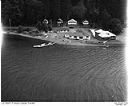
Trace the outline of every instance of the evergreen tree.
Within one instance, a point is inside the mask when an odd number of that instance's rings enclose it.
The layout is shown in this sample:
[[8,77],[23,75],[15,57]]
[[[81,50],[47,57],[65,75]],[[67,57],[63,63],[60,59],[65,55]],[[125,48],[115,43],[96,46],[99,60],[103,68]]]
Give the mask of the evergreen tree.
[[7,0],[4,2],[2,2],[2,21],[4,25],[9,25],[11,23],[13,25],[17,25],[20,21],[22,14],[19,7],[18,2],[17,0]]
[[71,0],[61,0],[61,18],[65,21],[67,21],[69,18],[69,14],[71,10],[72,6]]
[[84,0],[80,0],[76,6],[73,6],[72,11],[71,9],[70,16],[71,18],[75,18],[76,20],[81,21],[84,19],[85,14],[87,11],[87,9],[84,5]]
[[112,18],[109,22],[108,26],[109,30],[115,34],[117,34],[117,35],[121,33],[123,29],[123,28],[122,24],[120,20],[116,18]]
[[2,0],[2,23],[5,25],[9,25],[11,21],[12,26],[13,25],[33,25],[37,23],[38,21],[42,21],[45,18],[49,20],[50,19],[52,19],[53,23],[59,18],[64,19],[62,20],[66,21],[70,18],[74,18],[78,21],[81,21],[86,18],[90,21],[89,22],[101,24],[105,27],[107,26],[105,22],[105,24],[103,23],[111,18],[117,18],[122,21],[124,21],[124,2],[121,0]]

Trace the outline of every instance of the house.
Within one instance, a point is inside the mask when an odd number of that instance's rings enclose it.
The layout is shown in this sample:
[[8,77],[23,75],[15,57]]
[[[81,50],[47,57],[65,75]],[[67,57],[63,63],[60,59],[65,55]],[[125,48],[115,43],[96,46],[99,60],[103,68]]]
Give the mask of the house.
[[60,26],[62,26],[63,22],[63,20],[59,18],[57,21],[57,25]]
[[73,27],[77,26],[77,21],[73,19],[72,19],[68,21],[68,26],[72,28]]
[[82,22],[83,26],[87,27],[88,25],[89,27],[89,21],[85,20]]
[[108,31],[105,31],[101,29],[96,30],[92,29],[90,29],[91,33],[92,33],[93,37],[99,40],[115,40],[116,39],[116,35]]
[[46,18],[45,20],[44,18],[43,23],[48,24],[48,20]]

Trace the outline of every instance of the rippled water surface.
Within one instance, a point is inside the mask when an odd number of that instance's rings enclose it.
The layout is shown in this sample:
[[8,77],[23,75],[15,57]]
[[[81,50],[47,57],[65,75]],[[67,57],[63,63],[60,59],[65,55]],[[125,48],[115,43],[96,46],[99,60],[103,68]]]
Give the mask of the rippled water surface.
[[100,47],[84,47],[60,45],[55,45],[47,47],[39,48],[35,48],[31,47],[35,44],[39,44],[44,42],[42,41],[26,38],[10,36],[5,36],[4,41],[2,48],[2,68],[1,77],[2,81],[1,85],[2,89],[2,101],[91,101],[124,101],[126,96],[125,87],[126,82],[125,77],[126,74],[124,64],[123,47],[112,47],[108,48]]

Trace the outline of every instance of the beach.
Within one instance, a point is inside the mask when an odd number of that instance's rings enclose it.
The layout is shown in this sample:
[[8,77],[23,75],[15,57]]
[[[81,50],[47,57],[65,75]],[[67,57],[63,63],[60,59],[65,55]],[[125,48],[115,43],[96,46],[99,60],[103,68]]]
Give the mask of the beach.
[[123,47],[111,47],[107,48],[103,47],[83,46],[79,47],[77,46],[65,45],[61,45],[57,44],[41,48],[33,48],[33,44],[34,45],[40,44],[46,42],[46,41],[24,37],[5,35],[3,42],[2,49],[2,58],[1,62],[2,66],[1,70],[1,101],[31,101],[35,102],[48,101],[71,101],[94,102],[121,102],[126,100],[126,73],[124,61],[124,52]]

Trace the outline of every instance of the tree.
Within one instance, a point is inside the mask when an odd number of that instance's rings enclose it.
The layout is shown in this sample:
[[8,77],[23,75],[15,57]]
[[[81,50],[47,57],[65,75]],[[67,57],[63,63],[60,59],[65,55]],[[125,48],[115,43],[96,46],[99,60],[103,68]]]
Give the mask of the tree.
[[[86,18],[93,23],[102,25],[102,27],[106,28],[107,26],[108,20],[110,20],[110,18],[114,18],[114,17],[119,19],[122,21],[124,15],[123,13],[125,12],[122,12],[124,7],[123,5],[123,1],[121,0],[2,0],[2,20],[3,24],[8,25],[10,21],[12,25],[33,25],[39,21],[41,21],[45,18],[50,19],[52,19],[54,24],[58,18],[64,19],[62,20],[66,21],[70,18],[74,18],[78,21],[80,22],[85,18]],[[117,11],[118,13],[118,14],[116,13]]]
[[25,0],[24,3],[23,8],[24,6],[23,13],[24,16],[22,22],[27,25],[31,25],[36,24],[38,20],[42,20],[40,19],[44,17],[42,16],[46,16],[43,14],[44,6],[44,5],[41,1],[37,0]]
[[99,20],[103,29],[107,29],[108,31],[108,23],[111,18],[111,16],[108,12],[107,9],[104,8],[100,10],[99,16]]
[[19,8],[17,0],[6,0],[6,1],[2,3],[2,20],[4,25],[9,25],[11,23],[13,25],[17,25],[19,23],[22,16],[22,14],[20,8]]
[[43,18],[49,18],[50,16],[50,5],[51,1],[49,0],[42,0],[42,2],[44,5],[44,9],[45,10],[41,11],[43,15]]
[[120,20],[116,18],[112,18],[110,21],[108,27],[110,31],[111,29],[111,33],[112,31],[113,33],[118,35],[119,34],[122,32],[123,27]]
[[7,0],[3,2],[2,5],[2,19],[4,24],[9,25],[9,21],[11,20],[11,24],[14,25],[32,25],[34,24],[44,16],[45,15],[41,13],[43,13],[44,6],[42,2],[38,0]]
[[84,0],[80,0],[76,6],[72,7],[72,9],[70,13],[70,17],[73,18],[74,18],[79,21],[82,21],[84,17],[86,12],[87,12],[87,9],[84,5]]
[[[100,25],[101,23],[99,21],[99,10],[95,8],[94,7],[92,11],[91,9],[88,13],[88,17],[87,17],[90,23],[90,25],[95,27]],[[101,21],[101,20],[100,19],[100,21]]]
[[122,22],[124,20],[124,16],[125,6],[124,7],[125,3],[125,0],[99,0],[99,4],[101,4],[99,6],[102,10],[102,8],[106,8],[108,13],[111,14],[112,18],[115,18],[113,17],[120,19]]
[[69,19],[69,14],[72,8],[72,5],[71,0],[61,0],[61,18],[66,21]]

